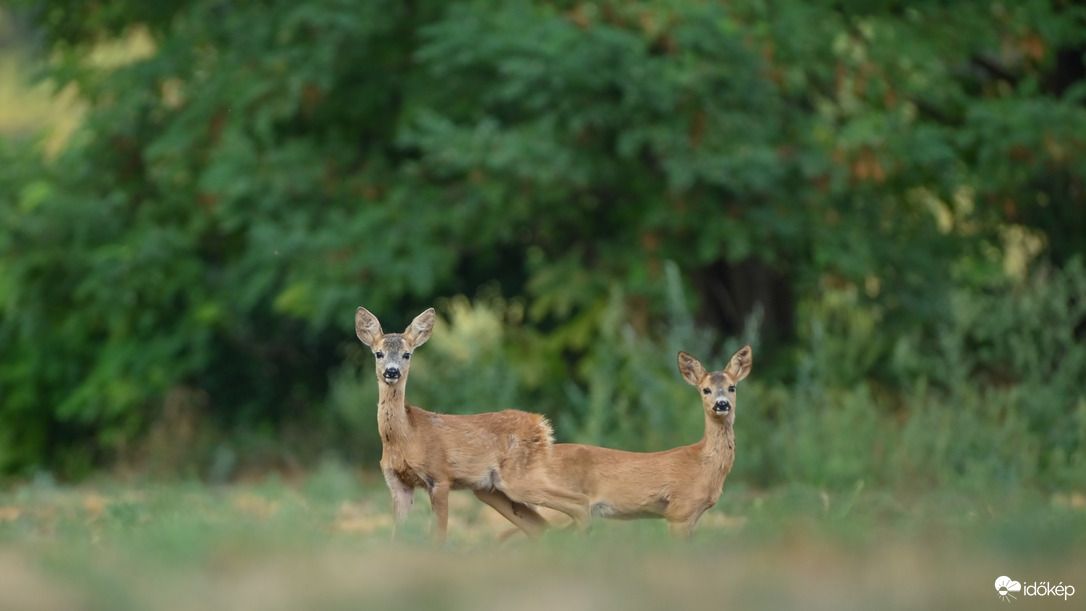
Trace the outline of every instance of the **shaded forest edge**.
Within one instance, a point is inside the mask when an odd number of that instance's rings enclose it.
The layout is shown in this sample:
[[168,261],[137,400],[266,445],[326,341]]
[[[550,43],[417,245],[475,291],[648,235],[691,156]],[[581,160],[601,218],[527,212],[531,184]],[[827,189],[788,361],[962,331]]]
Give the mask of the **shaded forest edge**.
[[[1086,272],[1083,267],[1086,203],[1081,162],[1086,132],[1083,2],[941,3],[679,2],[180,2],[176,3],[16,2],[18,18],[56,87],[74,87],[86,108],[81,127],[55,155],[21,133],[0,139],[0,470],[15,477],[46,471],[76,479],[100,467],[225,481],[252,469],[302,469],[329,457],[371,465],[378,455],[370,358],[351,331],[353,309],[362,304],[396,327],[433,304],[442,318],[411,379],[410,400],[433,411],[469,413],[513,406],[550,415],[560,439],[647,451],[693,442],[701,434],[696,399],[674,369],[678,349],[715,364],[744,342],[754,345],[754,369],[738,399],[736,478],[756,487],[793,481],[847,488],[861,481],[898,486],[1019,484],[1062,489],[1086,485]],[[149,42],[121,62],[91,51],[133,37]]]

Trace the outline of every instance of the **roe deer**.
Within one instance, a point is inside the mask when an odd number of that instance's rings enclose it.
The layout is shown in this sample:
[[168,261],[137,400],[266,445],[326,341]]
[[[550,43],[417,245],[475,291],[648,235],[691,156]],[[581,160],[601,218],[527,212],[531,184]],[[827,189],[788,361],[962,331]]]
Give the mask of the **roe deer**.
[[568,514],[580,528],[588,522],[587,500],[582,495],[563,491],[550,484],[546,468],[553,442],[551,426],[544,416],[517,410],[510,410],[470,415],[454,415],[433,413],[405,403],[405,386],[412,352],[427,341],[433,328],[435,313],[432,307],[416,317],[402,334],[384,333],[377,318],[365,308],[358,307],[355,319],[357,336],[375,355],[379,391],[378,424],[383,450],[380,464],[392,497],[395,525],[402,525],[413,503],[414,488],[425,488],[429,494],[434,520],[433,536],[439,541],[446,539],[448,518],[448,494],[451,489],[469,489],[481,500],[495,509],[530,537],[537,537],[548,524],[528,503],[545,506]]
[[751,368],[752,349],[749,345],[735,352],[725,370],[708,373],[699,361],[685,352],[678,352],[678,366],[683,379],[700,389],[705,421],[705,433],[700,441],[691,445],[653,453],[638,453],[578,444],[554,444],[551,458],[551,481],[568,490],[581,493],[589,498],[591,515],[619,519],[663,516],[667,520],[672,534],[684,538],[691,537],[703,512],[715,505],[722,491],[723,483],[733,465],[735,453],[733,428],[736,384],[747,376]]

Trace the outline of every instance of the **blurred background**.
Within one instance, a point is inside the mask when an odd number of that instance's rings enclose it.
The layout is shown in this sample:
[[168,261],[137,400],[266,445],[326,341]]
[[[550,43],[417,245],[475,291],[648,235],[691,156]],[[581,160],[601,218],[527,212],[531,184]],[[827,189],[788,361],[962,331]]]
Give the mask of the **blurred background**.
[[363,304],[396,332],[426,307],[436,306],[441,322],[412,369],[408,400],[434,412],[473,413],[514,407],[550,415],[559,439],[650,451],[695,442],[703,432],[699,399],[679,376],[674,357],[681,348],[718,370],[744,342],[754,345],[754,371],[740,386],[737,413],[738,457],[728,485],[767,488],[794,481],[837,491],[858,487],[1083,490],[1086,476],[1086,1],[959,1],[660,0],[576,2],[372,0],[17,0],[0,7],[0,473],[10,481],[44,474],[70,482],[97,473],[226,482],[254,473],[301,473],[327,461],[374,468],[380,454],[372,357],[353,334],[353,310]]

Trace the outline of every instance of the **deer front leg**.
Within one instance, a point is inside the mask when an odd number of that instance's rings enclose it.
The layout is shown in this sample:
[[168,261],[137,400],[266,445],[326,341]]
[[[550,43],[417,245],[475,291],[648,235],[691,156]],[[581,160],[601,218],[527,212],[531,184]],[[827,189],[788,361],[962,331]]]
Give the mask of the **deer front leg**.
[[714,505],[711,504],[704,504],[693,508],[687,507],[683,510],[680,505],[673,505],[665,516],[668,522],[669,530],[672,536],[681,540],[690,540],[694,533],[699,520],[706,511]]
[[444,542],[447,536],[448,516],[448,496],[450,489],[450,482],[435,482],[429,491],[432,510],[434,518],[434,527],[432,531],[432,536],[436,542]]
[[[548,525],[545,519],[532,508],[522,503],[515,502],[502,492],[490,490],[472,490],[476,497],[497,511],[531,539],[536,539],[541,535]],[[500,538],[504,539],[508,535],[504,535]],[[514,529],[511,533],[518,532]]]
[[669,521],[668,524],[670,534],[675,538],[684,541],[688,541],[692,538],[693,532],[693,523],[689,521],[679,521],[675,522]]
[[407,484],[398,476],[393,471],[387,470],[384,473],[386,481],[391,493],[394,519],[393,539],[396,535],[396,532],[403,524],[406,520],[413,504],[414,496],[413,488]]

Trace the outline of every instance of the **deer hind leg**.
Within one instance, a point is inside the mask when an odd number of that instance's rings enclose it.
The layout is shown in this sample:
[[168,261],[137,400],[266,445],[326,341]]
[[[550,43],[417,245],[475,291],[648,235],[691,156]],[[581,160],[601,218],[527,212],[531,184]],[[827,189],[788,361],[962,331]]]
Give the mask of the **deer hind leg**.
[[444,542],[447,536],[448,518],[448,497],[450,489],[450,482],[435,482],[429,489],[431,505],[434,518],[434,527],[431,534],[435,541],[440,542]]
[[396,532],[403,524],[406,520],[413,504],[414,496],[414,492],[412,487],[406,483],[392,471],[384,471],[386,481],[391,493],[393,509],[394,521],[393,537],[395,538]]
[[[531,539],[537,539],[548,526],[547,521],[532,508],[524,504],[513,501],[505,494],[499,491],[489,490],[473,490],[475,496],[494,509],[511,522]],[[500,538],[505,539],[510,533],[504,533]],[[512,533],[518,532],[515,529]]]
[[542,491],[546,496],[539,504],[564,513],[572,519],[574,528],[581,533],[587,532],[591,517],[590,501],[586,495],[568,492],[554,488],[547,488]]
[[585,532],[589,526],[590,514],[589,500],[586,495],[553,486],[547,478],[533,477],[506,483],[504,492],[511,498],[523,503],[539,505],[562,512],[572,518],[575,528],[580,532]]

